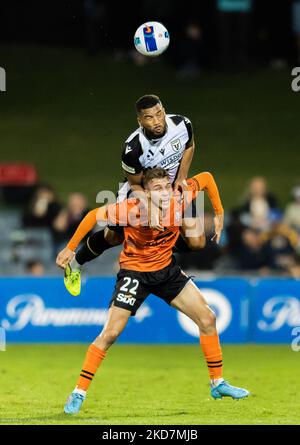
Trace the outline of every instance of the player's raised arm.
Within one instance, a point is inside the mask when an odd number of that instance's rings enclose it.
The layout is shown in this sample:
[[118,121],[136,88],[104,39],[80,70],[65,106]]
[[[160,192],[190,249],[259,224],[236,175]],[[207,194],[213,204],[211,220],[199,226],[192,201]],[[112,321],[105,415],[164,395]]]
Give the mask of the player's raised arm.
[[214,222],[215,226],[215,234],[212,239],[219,243],[220,240],[224,222],[224,211],[219,192],[217,185],[212,174],[208,172],[203,172],[193,177],[199,187],[198,191],[205,190],[208,195],[215,212]]
[[78,226],[74,234],[71,239],[67,245],[58,255],[56,259],[56,264],[61,268],[65,269],[67,265],[71,261],[75,254],[75,251],[78,245],[88,232],[89,233],[93,228],[97,222],[103,221],[107,221],[107,205],[102,207],[93,209],[85,216]]

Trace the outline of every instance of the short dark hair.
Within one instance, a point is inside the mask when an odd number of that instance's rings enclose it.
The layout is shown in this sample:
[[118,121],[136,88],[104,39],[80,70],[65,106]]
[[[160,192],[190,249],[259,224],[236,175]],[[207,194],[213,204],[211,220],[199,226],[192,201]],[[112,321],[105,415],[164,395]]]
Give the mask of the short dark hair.
[[158,104],[162,104],[160,99],[157,95],[151,94],[148,95],[145,95],[139,98],[136,102],[135,106],[137,113],[138,113],[145,109],[151,108]]
[[168,173],[165,169],[158,167],[154,168],[151,168],[144,170],[143,175],[143,186],[145,187],[150,181],[154,179],[158,179],[169,178],[169,174]]

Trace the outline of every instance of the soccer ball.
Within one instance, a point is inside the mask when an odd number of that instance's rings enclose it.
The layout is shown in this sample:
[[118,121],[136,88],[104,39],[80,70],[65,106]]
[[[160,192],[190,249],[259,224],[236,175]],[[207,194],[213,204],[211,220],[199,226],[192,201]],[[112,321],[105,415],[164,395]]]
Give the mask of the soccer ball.
[[158,22],[146,22],[138,28],[135,34],[134,39],[134,43],[135,47],[141,54],[152,57],[157,56],[161,54],[168,48],[170,40],[168,32],[164,25]]

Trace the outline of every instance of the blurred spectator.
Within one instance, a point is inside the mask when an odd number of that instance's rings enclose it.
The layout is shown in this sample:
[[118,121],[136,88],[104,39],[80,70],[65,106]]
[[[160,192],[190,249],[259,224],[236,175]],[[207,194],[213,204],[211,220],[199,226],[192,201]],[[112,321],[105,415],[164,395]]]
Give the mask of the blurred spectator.
[[291,192],[294,199],[294,201],[287,205],[284,215],[284,222],[296,230],[300,233],[300,185],[299,185],[295,187],[294,187]]
[[246,199],[240,210],[240,215],[242,223],[255,229],[264,230],[268,230],[273,219],[278,218],[280,214],[277,208],[277,201],[274,195],[269,192],[268,189],[267,183],[264,177],[255,177],[251,179],[248,189]]
[[56,199],[55,194],[53,190],[50,186],[46,185],[40,185],[35,192],[29,204],[25,209],[23,215],[22,222],[24,227],[52,227],[52,223],[59,213],[61,209],[60,205]]
[[219,38],[220,60],[222,67],[228,67],[232,68],[243,67],[247,64],[248,60],[249,21],[253,5],[251,0],[217,0],[217,6],[219,25]]
[[178,73],[179,77],[184,78],[191,78],[196,77],[200,74],[201,68],[203,64],[203,31],[199,24],[191,20],[186,26],[184,30],[184,36],[181,40],[177,55],[180,64]]
[[272,225],[271,230],[262,234],[262,238],[267,245],[271,250],[273,259],[273,268],[279,270],[288,272],[293,265],[294,264],[296,251],[295,250],[298,243],[298,234],[291,228],[287,225],[283,223],[279,222]]
[[242,243],[240,248],[237,254],[237,266],[240,270],[247,271],[258,271],[262,275],[269,274],[271,270],[274,266],[272,251],[269,245],[264,242],[259,232],[252,228],[246,228],[242,234]]
[[300,63],[300,0],[294,0],[292,6],[292,30],[295,37],[296,48],[297,56],[297,63]]
[[45,273],[45,268],[42,262],[41,262],[37,260],[31,260],[27,262],[25,266],[26,273],[33,276],[43,276]]
[[67,207],[61,210],[53,222],[54,237],[56,245],[63,243],[69,240],[75,231],[78,225],[83,218],[88,212],[87,201],[86,197],[82,194],[77,192],[71,194],[68,199]]

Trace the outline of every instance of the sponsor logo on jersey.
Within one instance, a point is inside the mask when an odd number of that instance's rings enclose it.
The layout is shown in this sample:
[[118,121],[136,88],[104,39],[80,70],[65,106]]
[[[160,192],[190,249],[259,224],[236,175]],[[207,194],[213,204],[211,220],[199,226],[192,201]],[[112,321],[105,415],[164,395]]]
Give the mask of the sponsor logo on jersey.
[[176,153],[178,154],[173,154],[170,156],[164,159],[160,162],[160,167],[165,168],[169,167],[173,164],[177,164],[181,159],[182,158],[182,154],[180,153]]
[[131,295],[127,295],[122,293],[118,293],[117,297],[117,301],[122,302],[126,304],[128,304],[132,306],[135,304],[136,298],[132,297]]
[[165,150],[164,148],[163,148],[159,150],[162,155],[164,156]]
[[181,149],[182,145],[181,146],[181,142],[179,138],[173,141],[171,141],[171,145],[174,151],[177,152]]

